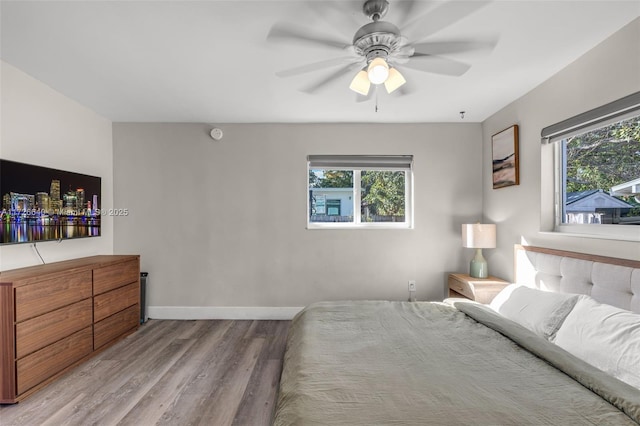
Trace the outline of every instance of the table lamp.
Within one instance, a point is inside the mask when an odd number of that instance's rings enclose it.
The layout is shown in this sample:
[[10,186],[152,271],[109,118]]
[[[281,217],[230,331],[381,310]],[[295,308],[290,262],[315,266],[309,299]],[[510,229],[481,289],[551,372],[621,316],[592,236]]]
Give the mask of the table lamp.
[[472,248],[476,249],[475,254],[470,263],[470,276],[476,278],[488,278],[488,267],[487,262],[482,253],[483,248],[496,248],[496,224],[483,224],[477,223],[475,224],[462,224],[462,233],[463,247]]

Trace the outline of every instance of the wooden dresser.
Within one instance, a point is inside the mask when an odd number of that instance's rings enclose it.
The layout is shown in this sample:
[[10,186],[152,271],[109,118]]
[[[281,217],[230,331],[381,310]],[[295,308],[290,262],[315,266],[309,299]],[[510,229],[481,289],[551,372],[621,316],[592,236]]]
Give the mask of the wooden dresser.
[[138,328],[140,315],[140,263],[138,255],[102,255],[0,272],[0,403],[14,403],[19,401],[56,378],[64,372]]

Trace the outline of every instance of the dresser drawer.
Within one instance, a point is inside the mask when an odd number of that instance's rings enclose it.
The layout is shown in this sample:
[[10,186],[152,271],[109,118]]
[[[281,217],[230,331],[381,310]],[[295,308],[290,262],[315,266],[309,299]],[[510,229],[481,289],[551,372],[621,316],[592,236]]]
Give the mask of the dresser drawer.
[[43,314],[84,299],[92,297],[92,276],[91,271],[87,270],[51,279],[41,281],[34,284],[16,288],[15,290],[16,322],[20,322]]
[[480,303],[485,304],[490,303],[497,294],[509,284],[507,281],[491,276],[484,278],[478,278],[472,277],[466,274],[453,273],[449,275],[448,282],[450,297],[465,297]]
[[139,282],[139,260],[132,260],[126,262],[117,264],[110,266],[95,269],[93,272],[93,290],[94,296],[134,282]]
[[453,276],[449,276],[448,283],[449,289],[465,297],[474,300],[474,293],[471,287],[468,282],[455,279]]
[[139,303],[139,283],[135,282],[126,286],[104,293],[94,297],[94,322],[98,322],[107,317],[123,310],[128,307]]
[[128,331],[136,328],[139,324],[139,305],[135,305],[126,309],[99,322],[94,325],[94,350],[99,348]]
[[89,298],[49,313],[16,324],[16,358],[20,358],[72,334],[92,324],[93,320],[92,300]]
[[39,384],[92,352],[92,327],[87,327],[66,338],[29,355],[21,359],[16,362],[17,374],[17,393],[20,394]]

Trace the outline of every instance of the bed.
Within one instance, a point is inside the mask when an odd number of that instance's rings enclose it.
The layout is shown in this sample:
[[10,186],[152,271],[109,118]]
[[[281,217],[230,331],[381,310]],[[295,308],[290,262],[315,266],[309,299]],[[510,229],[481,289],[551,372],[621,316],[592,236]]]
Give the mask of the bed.
[[[458,300],[448,300],[442,303],[430,302],[354,301],[316,303],[307,307],[294,318],[289,334],[274,421],[274,425],[508,425],[512,424],[559,425],[613,425],[640,424],[640,357],[640,262],[532,247],[515,246],[516,284],[496,298],[496,307]],[[606,319],[593,334],[603,342],[580,341],[584,333],[582,318],[601,315]]]

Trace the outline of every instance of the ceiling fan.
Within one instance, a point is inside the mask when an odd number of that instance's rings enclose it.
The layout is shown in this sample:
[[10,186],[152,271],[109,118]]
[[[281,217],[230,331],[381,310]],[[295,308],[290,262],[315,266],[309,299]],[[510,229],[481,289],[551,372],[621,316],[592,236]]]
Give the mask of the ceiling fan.
[[[394,92],[406,83],[406,79],[399,67],[405,67],[420,71],[453,76],[461,76],[469,69],[471,65],[440,55],[494,47],[496,41],[468,40],[458,40],[434,42],[410,43],[397,26],[390,22],[381,20],[389,10],[389,2],[385,0],[365,0],[361,11],[372,21],[357,29],[351,44],[333,38],[331,34],[322,35],[312,34],[308,29],[287,24],[277,24],[272,27],[267,37],[268,41],[282,41],[302,43],[328,47],[341,50],[346,56],[335,58],[301,66],[275,73],[282,78],[315,71],[320,69],[344,65],[339,69],[304,91],[312,93],[341,77],[359,69],[352,79],[349,88],[360,95],[368,96],[372,85],[383,85],[388,93]],[[422,30],[422,39],[431,34],[458,20],[489,3],[488,1],[465,2],[455,2],[451,1],[442,5],[434,11],[432,18],[424,24],[432,28]],[[394,1],[405,17],[410,17],[418,0]],[[416,27],[420,20],[414,20],[406,25]]]

